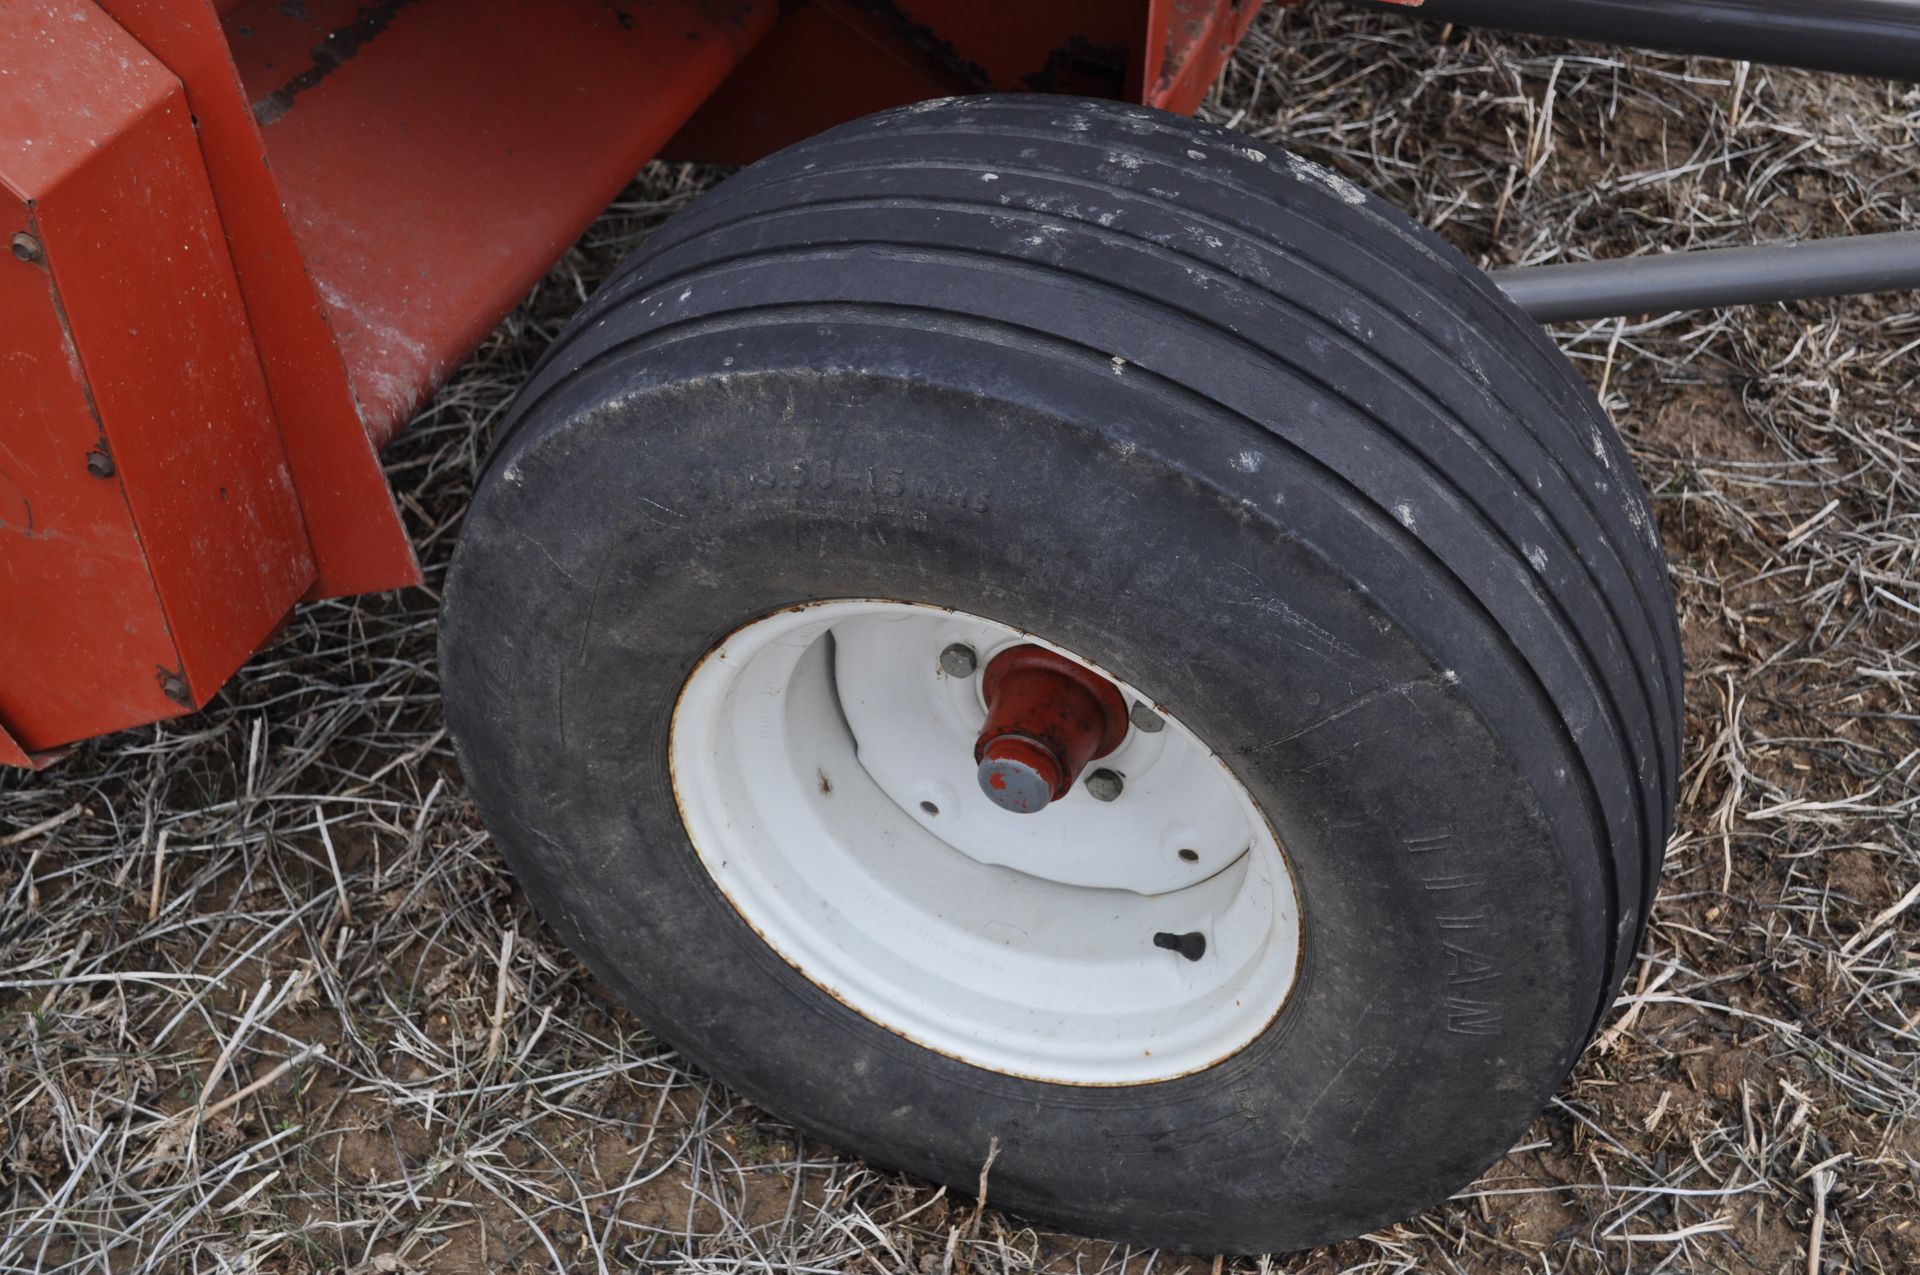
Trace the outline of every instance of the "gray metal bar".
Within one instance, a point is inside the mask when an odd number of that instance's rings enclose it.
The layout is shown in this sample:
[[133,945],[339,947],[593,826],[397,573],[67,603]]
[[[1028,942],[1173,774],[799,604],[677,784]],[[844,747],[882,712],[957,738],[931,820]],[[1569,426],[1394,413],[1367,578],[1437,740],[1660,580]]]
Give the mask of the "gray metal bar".
[[1492,279],[1532,317],[1545,323],[1920,288],[1920,230],[1843,237],[1775,245],[1687,251],[1630,258],[1515,268],[1493,272]]
[[1368,0],[1348,0],[1364,7],[1445,22],[1837,72],[1920,82],[1920,0],[1429,0],[1415,9]]

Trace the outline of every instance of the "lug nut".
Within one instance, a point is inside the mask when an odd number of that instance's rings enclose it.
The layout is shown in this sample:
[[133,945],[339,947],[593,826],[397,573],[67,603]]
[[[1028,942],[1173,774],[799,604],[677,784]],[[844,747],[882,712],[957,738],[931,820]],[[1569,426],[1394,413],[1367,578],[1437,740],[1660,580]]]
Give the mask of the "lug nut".
[[943,649],[939,656],[939,666],[947,675],[957,678],[971,677],[977,668],[978,657],[973,647],[964,643],[954,643]]
[[24,232],[13,234],[11,241],[11,252],[19,261],[30,264],[39,261],[41,254],[40,244],[32,235]]
[[181,675],[160,667],[156,672],[156,678],[161,692],[168,698],[188,708],[194,707],[188,684]]
[[1133,726],[1144,733],[1157,733],[1164,728],[1164,720],[1151,708],[1143,702],[1137,702],[1131,707],[1130,718]]
[[1112,802],[1121,794],[1123,787],[1122,776],[1113,770],[1102,768],[1088,774],[1085,785],[1088,793],[1097,800],[1104,802]]
[[116,466],[111,456],[103,450],[97,449],[88,453],[86,459],[86,467],[89,474],[102,479],[113,477],[116,472]]

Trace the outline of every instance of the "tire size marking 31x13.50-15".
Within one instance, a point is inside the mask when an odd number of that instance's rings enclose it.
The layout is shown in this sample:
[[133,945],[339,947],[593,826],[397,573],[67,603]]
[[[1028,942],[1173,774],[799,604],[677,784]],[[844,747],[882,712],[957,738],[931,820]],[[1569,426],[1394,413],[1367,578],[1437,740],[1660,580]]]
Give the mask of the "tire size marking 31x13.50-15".
[[900,468],[857,464],[842,460],[799,457],[787,462],[759,461],[731,470],[694,470],[689,476],[692,497],[697,500],[729,503],[758,492],[784,491],[847,494],[926,505],[939,504],[983,514],[989,509],[987,492],[958,485],[945,476],[906,472]]

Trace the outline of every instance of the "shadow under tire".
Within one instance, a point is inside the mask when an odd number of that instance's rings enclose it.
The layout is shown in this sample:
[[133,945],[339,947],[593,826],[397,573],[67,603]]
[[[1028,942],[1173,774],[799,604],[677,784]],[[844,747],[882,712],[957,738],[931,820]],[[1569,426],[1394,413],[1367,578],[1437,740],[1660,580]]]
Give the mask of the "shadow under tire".
[[[1463,1186],[1521,1136],[1591,1037],[1638,945],[1670,827],[1680,743],[1680,651],[1665,566],[1646,497],[1606,416],[1548,339],[1461,255],[1348,181],[1263,142],[1140,107],[1012,95],[924,104],[841,126],[746,169],[660,229],[571,322],[515,402],[467,517],[446,585],[440,649],[449,726],[483,819],[540,914],[620,1000],[698,1065],[804,1131],[878,1162],[971,1192],[991,1149],[994,1204],[1082,1232],[1197,1251],[1278,1251],[1343,1239],[1406,1217]],[[855,599],[914,605],[1050,643],[1132,689],[1219,760],[1273,834],[1277,908],[1297,907],[1297,952],[1281,999],[1223,1056],[1175,1075],[1115,1055],[1122,1014],[1098,1066],[986,1064],[861,1008],[860,994],[818,977],[728,890],[726,831],[691,836],[683,812],[705,745],[674,734],[688,681],[758,621]],[[1034,949],[1118,941],[1076,919],[995,940],[1013,963]],[[1207,967],[1129,929],[1167,989]],[[868,779],[823,765],[808,810],[856,799]],[[891,864],[907,863],[933,818],[906,802]],[[869,923],[859,899],[821,897],[847,933]],[[964,1017],[932,994],[920,1008],[939,1031]],[[1121,891],[1113,914],[1147,915],[1157,895]],[[1024,888],[1004,865],[980,889]]]

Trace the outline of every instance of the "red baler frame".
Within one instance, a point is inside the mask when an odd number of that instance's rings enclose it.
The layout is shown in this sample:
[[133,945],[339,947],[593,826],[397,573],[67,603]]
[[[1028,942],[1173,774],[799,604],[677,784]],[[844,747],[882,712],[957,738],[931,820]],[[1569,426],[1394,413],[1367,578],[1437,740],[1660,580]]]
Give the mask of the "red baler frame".
[[920,98],[994,89],[1076,91],[1192,111],[1260,5],[1256,0],[557,0],[0,0],[0,231],[13,251],[0,268],[0,764],[42,765],[72,741],[196,710],[279,627],[296,601],[417,584],[420,576],[377,453],[648,159],[658,154],[739,164],[842,120]]

